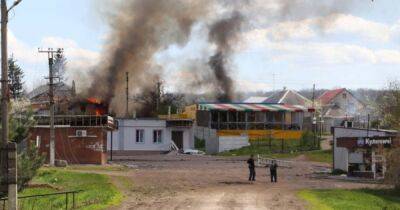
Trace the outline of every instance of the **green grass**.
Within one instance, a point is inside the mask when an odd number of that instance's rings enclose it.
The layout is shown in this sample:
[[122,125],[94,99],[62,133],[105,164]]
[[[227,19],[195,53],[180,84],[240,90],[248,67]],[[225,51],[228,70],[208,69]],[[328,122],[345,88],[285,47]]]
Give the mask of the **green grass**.
[[330,150],[323,150],[303,151],[291,150],[285,152],[285,153],[274,152],[268,148],[270,146],[253,144],[250,146],[244,147],[239,149],[223,152],[218,154],[218,155],[223,156],[248,156],[252,154],[256,155],[259,154],[263,156],[263,157],[272,158],[294,158],[300,155],[305,155],[306,159],[317,162],[332,163],[332,151]]
[[305,155],[308,160],[317,162],[332,163],[333,161],[332,150],[314,150],[316,151],[311,151],[303,152],[304,156]]
[[309,209],[316,210],[336,210],[334,209],[343,210],[363,210],[400,209],[400,193],[392,190],[359,189],[355,190],[337,189],[330,189],[326,190],[303,190],[298,193],[299,197],[307,201],[309,205]]
[[127,171],[128,169],[128,167],[127,166],[117,165],[70,165],[65,169],[72,170],[90,171]]
[[[83,192],[78,193],[76,196],[77,207],[80,209],[103,209],[109,206],[119,204],[122,199],[122,195],[115,186],[111,184],[108,176],[99,174],[85,173],[81,173],[58,169],[42,169],[33,180],[33,183],[40,187],[33,187],[25,189],[19,196],[22,196],[51,193],[60,191],[83,190]],[[20,201],[21,209],[60,209],[65,207],[65,196],[48,196],[37,199],[26,199]],[[72,195],[69,198],[69,206],[72,206]]]

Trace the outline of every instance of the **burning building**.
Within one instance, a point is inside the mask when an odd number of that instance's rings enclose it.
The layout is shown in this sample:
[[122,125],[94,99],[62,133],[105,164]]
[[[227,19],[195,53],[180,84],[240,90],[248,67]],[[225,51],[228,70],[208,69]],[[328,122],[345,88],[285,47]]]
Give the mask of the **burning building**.
[[[108,108],[107,104],[95,98],[83,98],[77,96],[69,98],[68,103],[63,104],[65,116],[57,114],[54,116],[55,144],[55,158],[59,160],[64,160],[71,164],[104,164],[107,160],[107,132],[116,129],[117,124],[112,117],[108,116]],[[50,147],[50,117],[48,112],[42,114],[36,113],[35,117],[37,124],[30,128],[30,143],[36,145],[41,153],[46,155],[49,159]],[[61,102],[56,100],[56,104]]]
[[[70,164],[104,164],[107,160],[107,153],[106,149],[107,143],[107,132],[116,129],[117,124],[112,117],[105,115],[67,115],[61,116],[55,116],[55,158],[59,160],[65,160]],[[50,145],[49,147],[50,135],[49,116],[36,116],[37,124],[30,128],[30,143],[36,145],[41,153],[46,155],[47,158],[49,158]]]
[[[70,103],[74,100],[76,94],[75,85],[74,81],[71,86],[70,86],[65,83],[61,83],[55,86],[54,90],[55,112],[58,113],[67,114]],[[49,86],[47,85],[41,85],[31,91],[28,95],[31,105],[32,110],[35,114],[44,115],[49,114],[49,96],[48,98]]]

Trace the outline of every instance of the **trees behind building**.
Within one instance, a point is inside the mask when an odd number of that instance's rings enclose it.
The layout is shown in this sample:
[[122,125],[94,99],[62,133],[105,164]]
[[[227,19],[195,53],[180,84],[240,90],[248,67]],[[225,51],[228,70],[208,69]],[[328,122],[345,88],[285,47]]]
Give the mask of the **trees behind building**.
[[[399,130],[400,128],[400,81],[391,81],[389,85],[388,89],[383,92],[378,98],[377,103],[377,109],[382,119],[380,123],[382,127],[387,128]],[[393,185],[396,189],[400,189],[400,158],[399,160],[400,152],[400,148],[395,148],[388,153],[387,158],[387,171],[385,175],[385,178],[387,182]]]
[[156,117],[161,114],[162,115],[168,114],[168,109],[173,113],[177,113],[179,108],[183,107],[185,103],[184,96],[183,94],[175,93],[165,93],[163,89],[163,83],[160,81],[158,81],[153,89],[148,89],[144,91],[139,95],[135,96],[134,99],[135,103],[139,104],[140,110],[137,110],[137,117]]
[[381,127],[391,129],[395,129],[400,130],[400,82],[398,81],[393,81],[389,83],[389,86],[387,90],[386,90],[378,97],[377,102],[377,110],[382,119],[380,123]]

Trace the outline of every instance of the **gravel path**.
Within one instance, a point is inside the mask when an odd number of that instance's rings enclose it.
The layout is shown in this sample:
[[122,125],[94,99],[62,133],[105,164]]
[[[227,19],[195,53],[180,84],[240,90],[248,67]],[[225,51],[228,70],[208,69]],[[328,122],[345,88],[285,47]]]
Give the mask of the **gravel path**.
[[[278,183],[269,183],[269,174],[265,168],[257,168],[256,182],[247,182],[248,169],[244,157],[225,158],[209,156],[165,155],[153,155],[151,156],[143,156],[131,157],[131,160],[119,161],[115,163],[129,166],[129,171],[104,171],[99,173],[105,173],[113,177],[113,182],[125,193],[125,198],[122,204],[112,209],[219,209],[305,209],[307,204],[296,196],[297,190],[308,188],[351,188],[374,187],[374,185],[310,178],[313,172],[330,165],[322,163],[309,162],[299,159],[294,160],[292,168],[278,168]],[[132,180],[133,186],[128,186],[117,177],[122,177]]]

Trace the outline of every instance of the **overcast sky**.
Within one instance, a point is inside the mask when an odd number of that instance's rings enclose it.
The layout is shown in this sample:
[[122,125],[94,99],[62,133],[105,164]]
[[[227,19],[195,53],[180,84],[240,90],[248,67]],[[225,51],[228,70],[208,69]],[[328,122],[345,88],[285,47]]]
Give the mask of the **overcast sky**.
[[[232,70],[231,74],[236,82],[236,89],[248,91],[280,89],[285,86],[294,89],[312,88],[312,84],[316,84],[317,88],[332,88],[336,87],[357,88],[384,88],[388,82],[400,78],[400,2],[396,0],[358,0],[356,5],[349,9],[334,14],[334,21],[324,27],[323,31],[317,26],[319,18],[330,18],[317,16],[276,21],[262,21],[269,18],[270,5],[263,5],[257,16],[257,23],[243,33],[242,40],[237,46],[231,66]],[[10,13],[9,30],[9,54],[14,56],[25,71],[26,86],[30,89],[43,82],[48,70],[46,56],[38,54],[37,47],[64,47],[68,61],[68,72],[70,80],[82,74],[86,74],[90,66],[94,66],[101,58],[103,48],[107,43],[108,28],[106,22],[99,11],[101,7],[99,1],[83,0],[23,0],[21,4]],[[157,59],[164,67],[168,73],[166,77],[168,89],[174,90],[175,82],[171,77],[182,75],[181,63],[207,52],[209,46],[201,33],[196,33],[196,27],[191,39],[184,47],[173,46],[157,55]],[[267,4],[273,0],[257,2]]]

